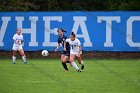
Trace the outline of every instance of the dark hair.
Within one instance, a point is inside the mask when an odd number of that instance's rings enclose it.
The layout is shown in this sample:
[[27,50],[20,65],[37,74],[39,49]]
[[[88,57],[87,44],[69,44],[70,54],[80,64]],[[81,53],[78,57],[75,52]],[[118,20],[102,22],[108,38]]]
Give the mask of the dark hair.
[[71,36],[72,35],[75,37],[76,36],[74,32],[71,32]]
[[60,30],[63,32],[67,32],[61,28],[60,28],[56,31],[58,32]]

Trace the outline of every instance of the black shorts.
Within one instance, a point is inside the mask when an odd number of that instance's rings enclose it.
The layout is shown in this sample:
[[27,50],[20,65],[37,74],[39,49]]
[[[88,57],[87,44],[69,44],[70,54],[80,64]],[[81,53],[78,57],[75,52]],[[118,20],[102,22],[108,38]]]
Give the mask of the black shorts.
[[70,51],[62,51],[62,54],[66,55],[66,56],[70,57]]

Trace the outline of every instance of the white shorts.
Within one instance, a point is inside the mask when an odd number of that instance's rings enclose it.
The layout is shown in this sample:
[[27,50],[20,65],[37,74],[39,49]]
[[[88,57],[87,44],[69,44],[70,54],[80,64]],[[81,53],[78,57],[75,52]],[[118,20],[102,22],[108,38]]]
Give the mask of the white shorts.
[[14,46],[14,44],[12,50],[14,50],[18,51],[23,49],[22,46]]
[[[70,54],[72,54],[78,57],[78,52],[72,51],[70,51]],[[80,51],[80,54],[82,54],[82,51]]]

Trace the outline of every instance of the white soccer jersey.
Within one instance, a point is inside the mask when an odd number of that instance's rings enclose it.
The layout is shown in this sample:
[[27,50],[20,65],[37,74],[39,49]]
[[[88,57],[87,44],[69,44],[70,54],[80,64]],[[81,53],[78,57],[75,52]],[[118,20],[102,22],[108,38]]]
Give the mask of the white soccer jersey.
[[16,34],[13,36],[13,40],[15,41],[13,45],[14,46],[19,47],[17,46],[22,46],[21,42],[23,39],[23,35],[21,33],[20,35]]
[[69,50],[72,52],[76,52],[77,54],[80,50],[79,49],[79,47],[81,44],[79,40],[80,39],[75,38],[75,40],[73,41],[69,38],[70,39],[66,39],[66,43],[67,41],[70,45],[71,49]]

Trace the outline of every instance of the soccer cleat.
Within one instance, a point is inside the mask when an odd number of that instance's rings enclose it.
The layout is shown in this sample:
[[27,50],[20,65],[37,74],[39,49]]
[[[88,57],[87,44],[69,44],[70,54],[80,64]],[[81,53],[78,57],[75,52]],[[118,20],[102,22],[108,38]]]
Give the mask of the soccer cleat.
[[78,72],[81,72],[81,70],[78,70]]
[[68,72],[70,70],[65,70],[65,72]]
[[27,64],[27,62],[24,62],[24,64]]
[[84,69],[84,65],[82,65],[81,67],[82,71]]

